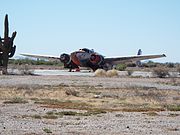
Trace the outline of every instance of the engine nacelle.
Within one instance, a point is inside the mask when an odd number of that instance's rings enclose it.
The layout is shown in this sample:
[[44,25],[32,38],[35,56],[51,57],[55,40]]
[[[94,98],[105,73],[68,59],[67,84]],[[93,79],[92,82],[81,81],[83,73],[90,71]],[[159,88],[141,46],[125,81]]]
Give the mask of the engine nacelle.
[[70,70],[69,69],[70,73],[72,69],[79,68],[71,59],[70,55],[68,54],[64,54],[66,53],[60,55],[60,61],[64,64],[64,68],[69,68]]
[[104,60],[104,57],[101,55],[95,54],[91,54],[90,58],[90,62],[94,65],[99,65],[103,64]]
[[70,56],[67,54],[64,53],[60,55],[60,61],[65,64],[68,65],[71,61]]

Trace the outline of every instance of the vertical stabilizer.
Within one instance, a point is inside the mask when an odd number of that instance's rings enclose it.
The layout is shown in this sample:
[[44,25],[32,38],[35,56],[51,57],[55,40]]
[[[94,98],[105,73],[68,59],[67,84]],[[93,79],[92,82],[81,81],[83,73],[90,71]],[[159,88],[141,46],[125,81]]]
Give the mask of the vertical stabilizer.
[[[136,61],[136,65],[139,67],[143,66],[142,65],[141,61]],[[142,55],[142,51],[143,50],[139,49],[137,55]]]

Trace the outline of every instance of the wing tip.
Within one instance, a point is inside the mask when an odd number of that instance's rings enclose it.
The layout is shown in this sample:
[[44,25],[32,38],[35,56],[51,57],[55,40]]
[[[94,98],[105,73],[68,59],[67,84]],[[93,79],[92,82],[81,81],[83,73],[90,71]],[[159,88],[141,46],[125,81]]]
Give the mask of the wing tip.
[[161,55],[164,57],[166,57],[166,55],[164,54]]

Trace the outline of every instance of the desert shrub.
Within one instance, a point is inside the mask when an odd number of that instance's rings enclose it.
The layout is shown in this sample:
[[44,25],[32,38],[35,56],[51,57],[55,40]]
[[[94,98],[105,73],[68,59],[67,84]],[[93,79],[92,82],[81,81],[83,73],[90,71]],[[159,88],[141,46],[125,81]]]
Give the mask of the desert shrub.
[[154,68],[153,72],[156,76],[160,78],[165,78],[168,74],[169,76],[169,73],[167,69],[162,67],[156,67],[158,68]]
[[177,72],[179,72],[180,74],[180,67],[177,67]]
[[158,113],[153,111],[148,111],[150,112],[143,113],[149,116],[158,116]]
[[107,76],[110,77],[118,76],[118,71],[114,69],[112,70],[108,70],[106,73]]
[[22,75],[33,75],[34,73],[34,71],[30,69],[28,64],[24,64],[26,65],[22,65],[19,69],[19,71],[20,71]]
[[174,68],[175,66],[175,64],[170,62],[168,62],[164,64],[169,68]]
[[127,67],[136,67],[136,64],[134,63],[129,63],[128,62]]
[[166,110],[173,111],[180,111],[180,104],[175,104],[177,105],[166,105],[164,106],[168,109]]
[[116,67],[116,69],[120,71],[124,71],[125,70],[127,66],[124,64],[118,64]]
[[23,104],[27,103],[29,102],[20,97],[15,97],[10,100],[5,101],[2,103],[7,104],[18,104],[16,103]]
[[118,76],[118,71],[114,69],[110,70],[109,69],[106,73],[106,71],[102,69],[97,69],[95,72],[95,76],[98,77],[111,77]]
[[95,76],[100,77],[105,77],[106,75],[106,71],[102,69],[97,69],[95,72]]
[[42,116],[42,118],[49,119],[57,119],[59,118],[55,115],[44,115],[46,116]]
[[145,67],[149,68],[156,67],[157,67],[157,63],[155,63],[152,61],[148,61],[147,63],[143,63],[142,66]]
[[79,94],[79,92],[75,90],[71,89],[69,89],[65,91],[66,95],[78,96]]
[[46,128],[45,128],[42,130],[46,133],[52,133],[52,131],[50,129]]
[[41,119],[42,117],[40,115],[34,114],[36,115],[31,116],[32,118],[37,119]]
[[127,70],[128,75],[131,76],[133,72],[132,70]]

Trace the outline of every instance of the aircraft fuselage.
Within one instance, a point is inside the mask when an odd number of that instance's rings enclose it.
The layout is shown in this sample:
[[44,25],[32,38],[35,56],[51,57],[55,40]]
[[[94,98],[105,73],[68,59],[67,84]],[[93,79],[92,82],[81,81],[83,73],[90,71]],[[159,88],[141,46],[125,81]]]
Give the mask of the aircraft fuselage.
[[[94,70],[95,70],[102,67],[104,63],[104,57],[101,55],[97,53],[92,50],[91,50],[84,48],[85,49],[81,49],[78,51],[72,52],[69,56],[72,64],[77,65],[79,67],[89,67]],[[62,56],[60,57],[61,62],[64,62],[61,59],[63,58]],[[66,64],[65,61],[64,64]]]

